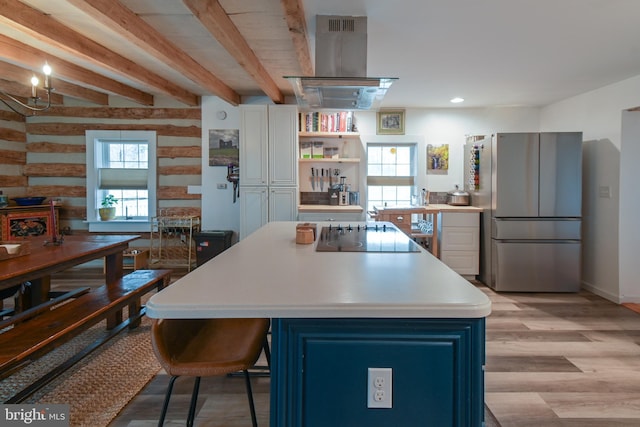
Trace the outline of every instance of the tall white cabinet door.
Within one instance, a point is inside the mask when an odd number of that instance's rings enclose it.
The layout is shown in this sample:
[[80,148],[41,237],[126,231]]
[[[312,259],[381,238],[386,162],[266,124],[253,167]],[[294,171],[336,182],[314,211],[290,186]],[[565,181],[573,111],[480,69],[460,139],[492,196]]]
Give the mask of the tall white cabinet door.
[[268,117],[266,105],[241,105],[239,109],[240,113],[239,148],[240,184],[246,186],[251,186],[268,185]]
[[268,222],[268,191],[267,187],[240,187],[240,234],[239,238],[243,239],[264,225]]
[[297,186],[298,143],[297,120],[297,106],[293,105],[278,105],[276,106],[269,106],[268,111],[269,135],[269,185],[284,186]]
[[270,187],[269,192],[269,221],[294,221],[297,217],[297,187]]

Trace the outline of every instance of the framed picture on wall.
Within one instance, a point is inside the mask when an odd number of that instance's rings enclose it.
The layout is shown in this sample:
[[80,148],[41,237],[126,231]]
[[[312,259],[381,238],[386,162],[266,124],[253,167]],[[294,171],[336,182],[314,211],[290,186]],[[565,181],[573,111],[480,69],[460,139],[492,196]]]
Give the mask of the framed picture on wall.
[[432,144],[428,144],[427,149],[427,174],[444,175],[448,174],[449,152],[449,144],[442,144],[436,145]]
[[209,166],[227,166],[230,164],[238,164],[239,158],[239,129],[209,129]]
[[403,135],[405,132],[405,110],[383,110],[378,112],[377,113],[377,134],[384,135]]

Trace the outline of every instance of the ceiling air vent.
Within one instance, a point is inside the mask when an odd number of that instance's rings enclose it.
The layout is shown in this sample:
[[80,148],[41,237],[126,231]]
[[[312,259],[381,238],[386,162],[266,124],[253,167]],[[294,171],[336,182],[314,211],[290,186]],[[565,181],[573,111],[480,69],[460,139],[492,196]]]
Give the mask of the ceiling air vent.
[[328,18],[328,32],[355,32],[355,20],[352,16],[348,18]]

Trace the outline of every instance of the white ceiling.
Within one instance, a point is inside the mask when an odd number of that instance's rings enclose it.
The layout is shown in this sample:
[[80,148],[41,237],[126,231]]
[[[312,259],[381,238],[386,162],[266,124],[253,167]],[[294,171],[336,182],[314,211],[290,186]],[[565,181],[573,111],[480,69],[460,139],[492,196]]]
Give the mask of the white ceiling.
[[439,107],[451,106],[449,100],[455,96],[466,98],[465,106],[544,105],[640,74],[640,0],[425,0],[369,1],[314,0],[305,2],[308,19],[319,13],[358,14],[368,16],[368,74],[397,76],[401,79],[391,87],[384,101],[384,106]]
[[[448,101],[456,95],[467,100],[456,107],[476,107],[521,105],[534,106],[545,105],[640,74],[640,0],[303,0],[312,60],[314,53],[315,16],[319,14],[368,16],[367,76],[398,77],[382,103],[382,107],[455,107]],[[241,95],[263,94],[259,85],[221,46],[180,0],[120,0],[123,4],[161,32],[172,42]],[[280,0],[219,0],[221,4],[282,92],[291,96],[291,89],[282,76],[301,74]],[[198,95],[212,94],[162,61],[129,42],[112,29],[91,19],[68,0],[20,0],[25,4],[51,15],[56,20],[186,89]],[[0,18],[0,33],[150,93],[158,92],[135,79],[127,79],[126,72],[109,70],[81,57],[8,27]]]

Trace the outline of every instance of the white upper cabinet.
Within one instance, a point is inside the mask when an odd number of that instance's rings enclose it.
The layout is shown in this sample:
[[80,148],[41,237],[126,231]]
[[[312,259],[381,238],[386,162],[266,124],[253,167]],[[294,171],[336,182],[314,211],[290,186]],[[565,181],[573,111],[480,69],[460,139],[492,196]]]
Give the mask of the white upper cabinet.
[[297,107],[292,105],[241,105],[240,110],[240,184],[252,186],[272,185],[281,186],[297,186],[297,152],[298,148],[297,129]]
[[279,105],[277,106],[269,106],[268,111],[269,135],[269,185],[274,186],[297,186],[298,135],[297,130],[297,106],[293,105]]
[[266,105],[242,105],[240,108],[240,133],[239,137],[240,141],[239,153],[240,161],[240,185],[257,186],[267,185],[268,179],[268,118]]

